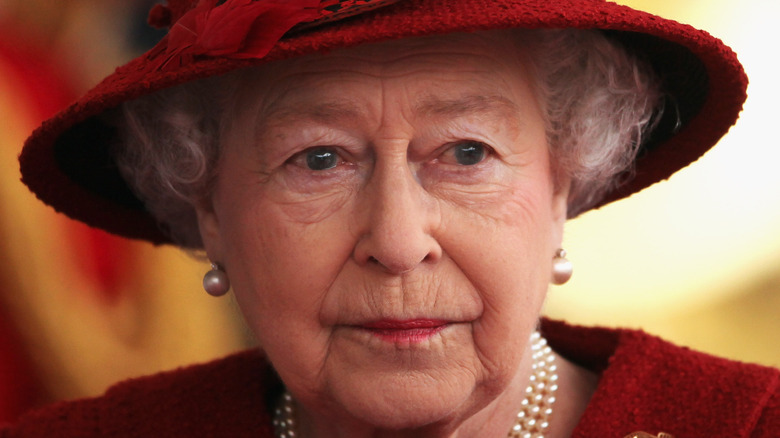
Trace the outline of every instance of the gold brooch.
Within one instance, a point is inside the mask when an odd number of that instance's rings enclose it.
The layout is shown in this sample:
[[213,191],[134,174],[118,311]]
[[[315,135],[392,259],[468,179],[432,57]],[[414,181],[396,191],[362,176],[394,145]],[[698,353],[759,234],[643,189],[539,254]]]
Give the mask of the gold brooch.
[[657,435],[653,435],[649,433],[639,431],[641,432],[634,432],[630,434],[625,436],[624,438],[674,438],[674,436],[670,434],[662,432],[661,432]]

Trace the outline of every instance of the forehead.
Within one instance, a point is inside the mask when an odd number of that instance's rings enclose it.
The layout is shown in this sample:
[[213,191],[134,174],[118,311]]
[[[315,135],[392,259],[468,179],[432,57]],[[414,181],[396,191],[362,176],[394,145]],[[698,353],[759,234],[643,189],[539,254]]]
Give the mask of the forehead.
[[[448,109],[467,110],[470,105],[476,110],[490,106],[499,109],[519,105],[526,106],[533,87],[530,64],[525,61],[525,52],[516,37],[510,32],[493,31],[484,33],[415,38],[377,44],[371,44],[320,55],[303,57],[269,64],[242,72],[237,100],[265,115],[298,111],[302,105],[315,113],[317,107],[338,112],[357,110],[366,101],[391,100],[397,96],[410,102],[418,109],[429,109],[432,114],[445,114]],[[451,101],[452,105],[442,106],[441,101]]]

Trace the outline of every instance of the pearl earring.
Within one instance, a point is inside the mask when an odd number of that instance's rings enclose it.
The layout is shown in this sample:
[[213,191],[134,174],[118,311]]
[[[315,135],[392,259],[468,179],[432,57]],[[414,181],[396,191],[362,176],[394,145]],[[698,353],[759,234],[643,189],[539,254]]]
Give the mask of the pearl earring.
[[211,262],[212,269],[205,274],[203,280],[203,287],[208,294],[215,297],[219,297],[224,295],[230,290],[230,282],[226,272],[216,263]]
[[558,249],[553,260],[552,279],[552,283],[556,285],[563,285],[570,279],[573,273],[573,264],[566,258],[566,251],[562,249]]

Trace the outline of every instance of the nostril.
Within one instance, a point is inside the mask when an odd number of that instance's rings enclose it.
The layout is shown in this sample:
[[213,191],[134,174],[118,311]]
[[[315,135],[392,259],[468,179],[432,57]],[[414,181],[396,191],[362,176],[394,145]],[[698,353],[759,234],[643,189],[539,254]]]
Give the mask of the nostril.
[[365,260],[367,265],[373,265],[395,274],[402,274],[413,270],[420,263],[435,262],[437,258],[436,254],[429,253],[425,255],[423,259],[413,263],[408,263],[411,261],[391,260],[384,262],[373,256],[368,256]]

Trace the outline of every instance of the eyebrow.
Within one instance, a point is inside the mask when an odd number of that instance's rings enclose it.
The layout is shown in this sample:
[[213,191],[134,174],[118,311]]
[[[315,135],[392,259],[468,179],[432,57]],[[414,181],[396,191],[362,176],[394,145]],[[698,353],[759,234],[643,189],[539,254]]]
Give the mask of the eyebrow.
[[[474,94],[462,96],[452,99],[445,99],[434,96],[425,96],[413,106],[415,114],[426,116],[455,118],[469,116],[516,118],[520,112],[519,108],[514,102],[503,96]],[[263,119],[261,125],[265,126],[282,124],[304,120],[312,120],[326,124],[336,124],[359,119],[365,113],[365,109],[346,99],[338,99],[319,103],[299,103],[272,109]]]
[[274,109],[268,114],[263,119],[264,124],[281,124],[303,120],[312,120],[327,124],[349,120],[353,120],[359,117],[364,111],[351,101],[345,100],[334,100],[321,103],[309,104],[311,103],[301,103],[289,105]]
[[514,102],[503,96],[497,95],[467,95],[452,99],[443,99],[433,96],[429,96],[422,99],[415,107],[415,113],[430,116],[461,117],[471,115],[497,115],[509,118],[515,117],[520,113],[519,108]]

